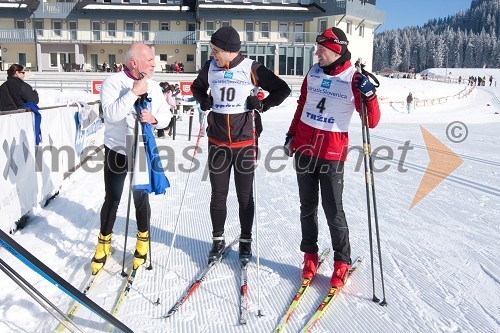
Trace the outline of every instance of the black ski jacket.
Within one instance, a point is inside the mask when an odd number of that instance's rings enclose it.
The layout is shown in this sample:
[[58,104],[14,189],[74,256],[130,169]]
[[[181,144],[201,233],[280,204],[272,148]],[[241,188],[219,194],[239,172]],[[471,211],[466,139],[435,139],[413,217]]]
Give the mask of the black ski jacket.
[[0,111],[5,111],[16,110],[18,109],[27,102],[32,102],[38,105],[39,97],[37,91],[32,89],[30,85],[21,79],[17,77],[13,76],[9,76],[5,82],[0,86]]
[[[218,145],[228,146],[234,148],[248,146],[253,144],[252,113],[248,112],[236,114],[222,114],[214,112],[209,112],[207,119],[207,135],[211,143]],[[271,71],[259,63],[254,61],[251,68],[255,80],[254,84],[262,88],[270,94],[262,101],[264,112],[271,107],[280,105],[289,95],[291,91],[288,85]],[[211,59],[205,63],[198,76],[194,81],[191,88],[194,97],[200,104],[204,101],[212,99],[207,92],[209,88],[208,75]],[[256,131],[258,136],[263,131],[260,114],[256,113],[255,120]],[[240,54],[226,66],[229,69],[238,65],[245,57]]]

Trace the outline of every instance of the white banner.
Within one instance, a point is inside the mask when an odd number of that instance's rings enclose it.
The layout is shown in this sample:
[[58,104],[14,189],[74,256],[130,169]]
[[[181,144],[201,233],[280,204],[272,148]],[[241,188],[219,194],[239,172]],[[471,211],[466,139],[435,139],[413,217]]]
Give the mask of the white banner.
[[0,154],[0,167],[2,174],[0,178],[0,228],[5,231],[16,221],[36,204],[38,188],[35,172],[35,139],[33,127],[33,113],[20,113],[0,116],[0,127],[2,151]]
[[58,191],[64,179],[64,174],[79,164],[86,155],[81,153],[88,147],[97,147],[103,145],[103,128],[102,119],[98,117],[99,113],[99,104],[88,105],[83,102],[76,105],[41,109],[42,118],[41,125],[42,141],[39,146],[35,146],[33,119],[33,113],[23,113],[0,116],[0,136],[3,147],[0,162],[3,174],[0,180],[0,229],[8,231],[17,220],[38,204],[43,205],[48,198]]

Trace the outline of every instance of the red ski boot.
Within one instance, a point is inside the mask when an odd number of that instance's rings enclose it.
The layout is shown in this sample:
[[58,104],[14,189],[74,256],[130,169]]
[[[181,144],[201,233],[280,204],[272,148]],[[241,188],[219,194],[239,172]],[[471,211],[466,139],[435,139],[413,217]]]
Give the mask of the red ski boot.
[[305,278],[311,279],[315,276],[318,265],[318,254],[316,253],[310,254],[312,253],[305,253],[304,256],[304,265],[302,273],[302,277]]

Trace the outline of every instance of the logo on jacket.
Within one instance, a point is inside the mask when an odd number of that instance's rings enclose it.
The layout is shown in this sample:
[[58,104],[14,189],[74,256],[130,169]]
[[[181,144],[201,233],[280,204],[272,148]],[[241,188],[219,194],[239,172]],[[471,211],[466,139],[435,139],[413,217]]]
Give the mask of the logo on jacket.
[[224,73],[224,78],[227,79],[232,79],[233,77],[233,72],[227,71],[225,72]]
[[328,90],[331,86],[332,81],[331,80],[323,79],[321,86],[323,88],[327,88]]

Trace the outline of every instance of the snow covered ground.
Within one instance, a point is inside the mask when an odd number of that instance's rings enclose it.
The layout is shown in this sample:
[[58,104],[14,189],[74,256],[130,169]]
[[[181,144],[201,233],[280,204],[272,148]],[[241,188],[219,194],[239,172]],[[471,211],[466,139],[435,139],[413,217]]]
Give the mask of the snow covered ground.
[[[498,149],[500,142],[500,87],[478,87],[469,98],[431,107],[418,108],[410,114],[383,103],[381,124],[371,132],[372,145],[384,159],[376,160],[375,167],[386,170],[375,174],[387,307],[373,303],[364,176],[361,158],[356,150],[350,152],[345,172],[344,206],[349,224],[353,258],[363,256],[364,262],[315,328],[316,332],[500,332],[500,261],[498,256],[500,233],[500,155]],[[300,284],[302,257],[300,250],[299,200],[292,162],[283,158],[277,147],[281,146],[295,108],[295,99],[289,98],[283,105],[263,114],[264,130],[260,143],[262,155],[257,172],[258,247],[260,251],[260,280],[255,257],[249,268],[250,319],[246,326],[238,326],[239,266],[236,247],[174,316],[168,319],[161,318],[174,304],[204,266],[211,241],[211,227],[209,211],[210,187],[205,168],[207,139],[202,138],[201,151],[197,156],[200,165],[188,176],[190,160],[185,148],[194,146],[194,139],[187,141],[187,116],[178,125],[177,140],[158,140],[159,145],[171,147],[167,173],[172,185],[165,196],[151,196],[152,214],[152,257],[154,269],[141,271],[118,317],[136,332],[272,332]],[[14,239],[76,287],[81,289],[89,269],[99,227],[99,212],[103,201],[104,189],[102,172],[88,172],[80,169],[64,183],[59,196],[46,207],[35,209],[29,226],[13,235]],[[2,273],[0,297],[0,332],[50,332],[58,325],[56,321]],[[463,159],[463,164],[417,205],[409,208],[429,161],[420,125]],[[107,310],[111,309],[124,280],[120,275],[124,240],[127,192],[125,188],[114,229],[113,244],[114,252],[103,274],[88,296]],[[409,91],[427,98],[454,95],[465,86],[422,81],[381,78],[380,98],[406,97]],[[290,320],[287,332],[298,332],[318,305],[327,289],[333,266],[333,255],[330,255],[299,307]],[[68,297],[2,249],[0,256],[63,310],[67,310],[72,302]],[[239,234],[237,202],[232,181],[228,202],[226,236],[230,241]],[[98,332],[110,329],[97,316],[82,307],[74,320],[87,332]],[[446,134],[448,125],[456,121],[463,122],[469,130],[465,142],[451,143]],[[359,118],[354,116],[350,127],[350,144],[358,147],[362,144]],[[320,248],[330,247],[330,241],[324,214],[320,208]],[[132,218],[126,254],[127,262],[133,255],[136,227]],[[178,234],[171,260],[167,268],[168,251],[177,219]],[[376,296],[382,297],[377,256],[375,262]],[[402,146],[408,139],[411,148],[402,162]],[[186,185],[184,204],[179,213],[179,207]],[[255,315],[260,308],[265,316],[259,318]]]

